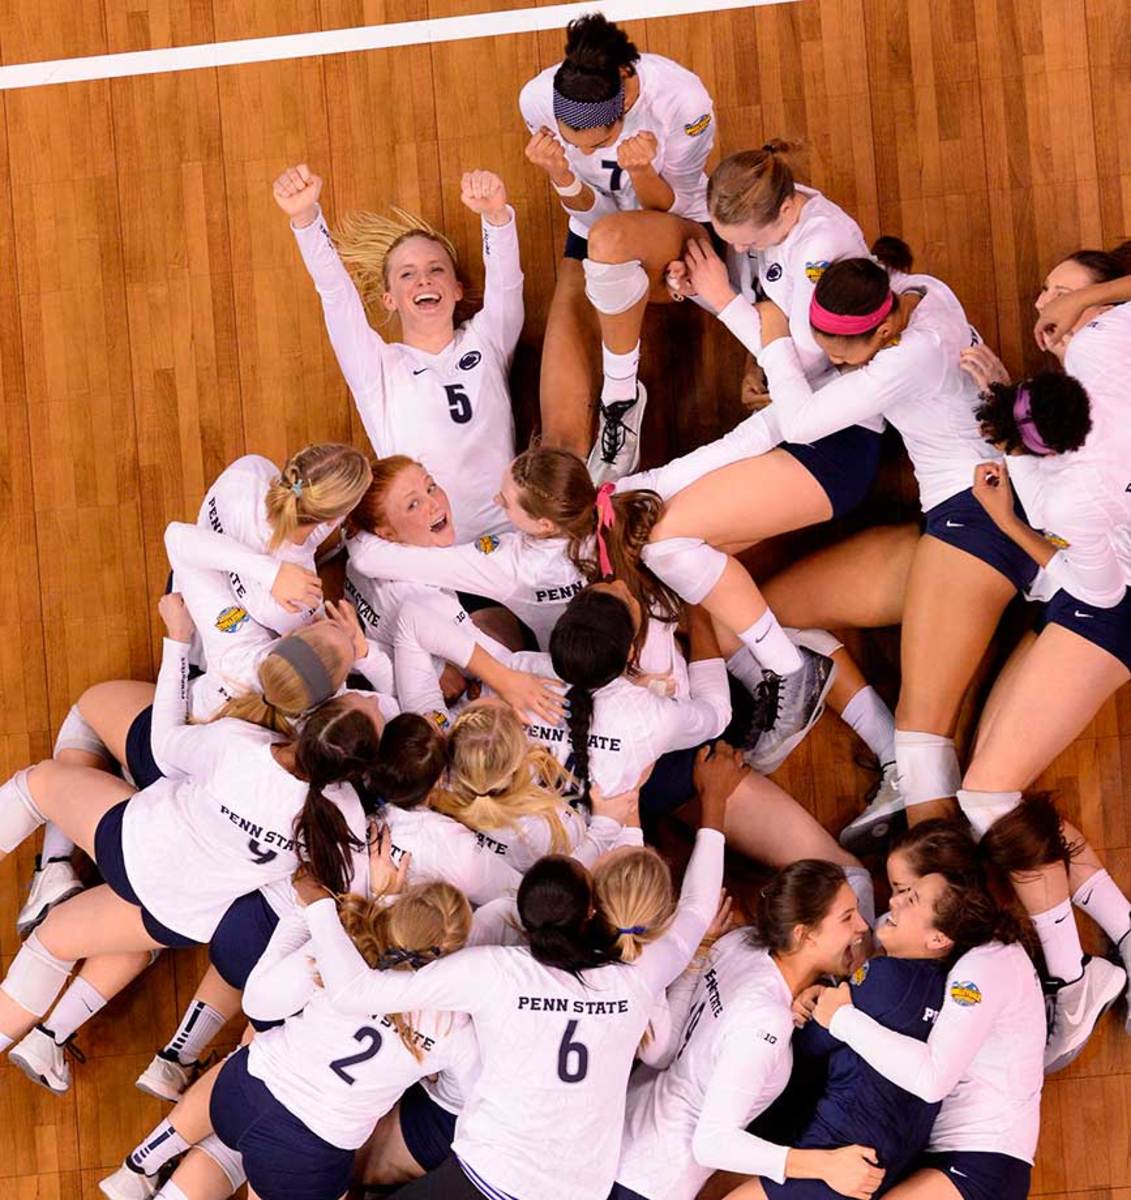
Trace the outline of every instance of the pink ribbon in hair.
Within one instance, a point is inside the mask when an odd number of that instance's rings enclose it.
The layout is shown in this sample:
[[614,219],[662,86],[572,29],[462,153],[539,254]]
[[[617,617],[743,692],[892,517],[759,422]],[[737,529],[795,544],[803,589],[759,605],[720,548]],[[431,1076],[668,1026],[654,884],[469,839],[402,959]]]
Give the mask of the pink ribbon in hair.
[[853,336],[868,333],[875,329],[891,311],[894,303],[894,295],[891,291],[877,309],[868,314],[850,315],[833,313],[818,303],[815,293],[811,300],[809,316],[811,326],[818,331],[832,336]]
[[595,505],[597,517],[596,526],[596,538],[601,576],[606,578],[614,574],[603,533],[604,529],[615,526],[615,512],[612,501],[615,488],[614,483],[603,483],[597,490]]

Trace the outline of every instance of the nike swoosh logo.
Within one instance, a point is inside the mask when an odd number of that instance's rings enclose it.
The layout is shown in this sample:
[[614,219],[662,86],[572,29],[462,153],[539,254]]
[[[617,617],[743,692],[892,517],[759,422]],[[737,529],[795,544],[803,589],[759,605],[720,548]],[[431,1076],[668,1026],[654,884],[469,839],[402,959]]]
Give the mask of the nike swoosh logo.
[[1094,619],[1094,615],[1092,614],[1081,613],[1080,611],[1074,609],[1074,617],[1081,619]]
[[1054,919],[1054,924],[1058,924],[1062,923],[1067,919],[1070,914],[1066,914],[1061,917]]
[[965,527],[964,523],[956,523],[947,518],[946,525],[947,528],[963,528]]
[[412,373],[415,376],[425,372],[429,368],[423,368],[419,369],[414,369]]
[[760,637],[755,637],[755,644],[758,644],[768,636],[770,630],[768,630]]

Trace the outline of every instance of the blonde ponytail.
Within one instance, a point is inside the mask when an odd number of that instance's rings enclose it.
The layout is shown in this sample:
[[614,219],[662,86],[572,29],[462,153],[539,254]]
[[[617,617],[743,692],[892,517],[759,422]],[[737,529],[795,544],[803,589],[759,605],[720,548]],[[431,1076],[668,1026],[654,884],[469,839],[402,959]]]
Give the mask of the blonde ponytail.
[[770,225],[776,220],[785,201],[795,194],[795,181],[789,160],[802,148],[800,143],[773,137],[760,148],[742,151],[725,158],[712,172],[708,180],[707,203],[712,220],[722,225],[738,225],[752,222],[759,227]]
[[670,867],[656,851],[647,847],[634,847],[624,849],[598,861],[593,873],[594,893],[599,914],[607,925],[620,961],[631,962],[638,958],[644,947],[663,933],[674,914],[675,904]]
[[301,525],[314,525],[346,517],[363,497],[371,482],[372,472],[367,457],[352,446],[334,443],[322,443],[309,446],[295,454],[284,466],[279,477],[269,485],[266,500],[267,517],[273,531],[267,552],[271,553],[292,539]]

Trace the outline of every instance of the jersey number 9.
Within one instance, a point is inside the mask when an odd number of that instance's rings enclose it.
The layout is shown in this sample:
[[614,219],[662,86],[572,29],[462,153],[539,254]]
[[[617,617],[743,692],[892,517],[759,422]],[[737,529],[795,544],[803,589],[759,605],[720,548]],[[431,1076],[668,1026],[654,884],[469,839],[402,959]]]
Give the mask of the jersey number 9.
[[579,1024],[575,1019],[568,1022],[559,1047],[557,1068],[559,1078],[566,1083],[575,1083],[584,1080],[588,1072],[589,1056],[588,1048],[582,1042],[572,1040]]

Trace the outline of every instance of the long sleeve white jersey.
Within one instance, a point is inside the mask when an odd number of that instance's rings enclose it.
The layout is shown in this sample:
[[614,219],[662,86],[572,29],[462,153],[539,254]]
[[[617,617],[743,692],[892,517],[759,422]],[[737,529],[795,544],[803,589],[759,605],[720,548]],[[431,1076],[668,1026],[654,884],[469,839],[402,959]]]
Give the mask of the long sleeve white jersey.
[[737,930],[720,939],[711,950],[696,981],[674,1059],[663,1071],[641,1066],[630,1081],[618,1182],[649,1200],[693,1200],[714,1169],[784,1181],[787,1149],[746,1132],[746,1126],[784,1090],[792,1068],[792,995],[770,954],[749,944],[748,931]]
[[929,1150],[996,1152],[1033,1162],[1039,1129],[1044,1050],[1047,1033],[1043,997],[1034,966],[1022,947],[993,942],[965,953],[949,972],[943,1007],[926,1042],[889,1030],[858,1009],[847,1005],[836,1012],[829,1029],[883,1076],[921,1099],[942,1104],[931,1134]]
[[622,1134],[626,1086],[633,1058],[658,994],[684,969],[713,917],[722,880],[724,840],[716,830],[701,830],[686,874],[676,915],[667,929],[634,963],[610,965],[575,975],[539,964],[525,947],[478,946],[464,950],[413,973],[370,971],[340,926],[333,901],[320,901],[306,909],[322,977],[334,1003],[354,1013],[422,1008],[468,1012],[472,1016],[482,1056],[482,1071],[457,1124],[453,1148],[469,1174],[506,1195],[554,1200],[604,1200],[614,1181]]
[[248,1073],[262,1081],[277,1101],[316,1135],[345,1150],[355,1150],[365,1143],[377,1121],[392,1108],[406,1088],[426,1076],[442,1070],[474,1075],[479,1055],[470,1019],[464,1014],[424,1012],[405,1014],[421,1057],[416,1059],[387,1015],[382,1013],[359,1015],[340,1011],[315,981],[308,930],[302,916],[281,921],[247,983],[243,1003],[249,1015],[285,1023],[257,1034],[248,1051]]
[[[856,220],[818,191],[798,184],[796,191],[806,199],[797,222],[780,244],[763,250],[738,251],[729,246],[727,256],[728,275],[739,296],[718,313],[719,318],[755,357],[760,359],[762,351],[760,318],[752,305],[764,295],[785,312],[797,354],[807,378],[814,382],[830,370],[831,364],[814,339],[809,318],[810,303],[817,283],[828,266],[839,259],[872,257]],[[864,423],[879,430],[882,418],[871,418]]]
[[[715,131],[712,100],[698,76],[665,56],[643,53],[634,67],[640,84],[639,96],[625,114],[618,140],[587,155],[572,145],[562,143],[566,158],[573,173],[594,191],[594,206],[585,212],[568,211],[570,230],[584,239],[597,219],[612,212],[641,209],[629,173],[618,166],[616,153],[621,142],[643,131],[654,133],[659,145],[652,165],[675,192],[672,213],[703,222],[708,220],[705,165],[714,143]],[[520,92],[519,107],[523,119],[532,135],[544,127],[557,135],[557,123],[553,113],[553,78],[560,64],[554,64],[529,81]]]
[[386,342],[368,323],[364,305],[350,276],[339,257],[321,213],[305,229],[292,228],[298,247],[321,299],[327,333],[376,455],[405,454],[423,463],[448,492],[456,530],[468,540],[504,530],[509,525],[494,500],[506,468],[514,456],[514,425],[507,377],[523,323],[523,281],[513,209],[510,221],[499,227],[482,220],[485,279],[483,309],[456,328],[451,343],[435,354],[400,343]]
[[[229,904],[239,897],[294,873],[298,865],[292,826],[306,799],[307,785],[281,767],[270,752],[280,735],[241,720],[226,719],[203,725],[187,725],[187,645],[166,639],[153,707],[152,749],[155,759],[167,777],[131,797],[123,818],[122,843],[127,877],[143,904],[164,924],[182,935],[207,943]],[[360,801],[350,784],[327,787],[326,794],[341,810],[354,837],[365,846],[366,824]]]
[[845,372],[815,390],[806,376],[792,338],[781,338],[764,347],[759,359],[766,375],[780,427],[788,441],[810,443],[848,426],[883,416],[900,432],[914,469],[924,511],[971,487],[975,464],[995,455],[981,437],[974,415],[978,388],[959,364],[960,351],[981,341],[954,294],[943,282],[928,276],[892,274],[892,287],[897,293],[918,292],[922,295],[903,333],[861,368]]
[[1039,573],[1030,589],[1031,597],[1048,600],[1061,588],[1078,600],[1101,608],[1118,605],[1131,581],[1131,429],[1127,401],[1127,381],[1131,371],[1131,305],[1122,305],[1099,316],[1071,339],[1065,360],[1065,370],[1083,385],[1091,402],[1092,429],[1080,450],[1053,456],[1012,455],[1008,460],[1010,474],[1030,524],[1057,546],[1057,552]]
[[568,539],[561,537],[537,539],[515,532],[479,537],[476,541],[450,547],[416,547],[389,542],[368,534],[349,539],[350,563],[356,573],[376,579],[401,580],[434,587],[459,590],[491,598],[506,606],[532,630],[540,647],[547,647],[551,629],[570,599],[584,588],[586,581],[568,557]]

